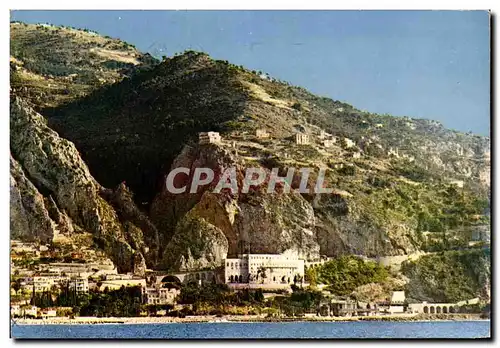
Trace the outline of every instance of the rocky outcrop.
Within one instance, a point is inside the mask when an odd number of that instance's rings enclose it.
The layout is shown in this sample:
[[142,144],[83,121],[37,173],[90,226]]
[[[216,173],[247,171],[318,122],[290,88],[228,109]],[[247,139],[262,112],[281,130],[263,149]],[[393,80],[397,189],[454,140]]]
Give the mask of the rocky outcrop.
[[174,271],[187,271],[198,270],[206,268],[214,268],[220,266],[222,260],[227,257],[228,247],[228,241],[222,230],[211,224],[202,218],[193,213],[188,213],[176,226],[175,233],[165,249],[163,260],[161,267],[162,268]]
[[17,239],[45,243],[52,240],[54,233],[54,226],[44,205],[44,197],[40,194],[35,186],[26,177],[19,163],[10,156],[10,221],[11,239]]
[[[195,168],[210,168],[216,173],[215,178],[227,168],[234,167],[237,173],[238,187],[242,187],[244,169],[240,158],[223,146],[211,145],[209,146],[189,146],[184,149],[174,162],[172,169],[180,167],[190,168],[190,176],[174,186],[187,185],[186,193],[172,194],[165,188],[156,198],[152,206],[152,218],[160,230],[160,244],[167,245],[162,264],[169,264],[176,268],[186,265],[204,267],[220,263],[222,255],[234,256],[248,247],[252,253],[281,253],[287,250],[295,251],[302,257],[309,259],[319,258],[319,248],[314,233],[315,219],[312,205],[298,193],[286,194],[268,194],[263,190],[252,190],[248,193],[230,193],[223,190],[219,193],[213,193],[217,180],[208,185],[201,187],[197,193],[189,193]],[[194,248],[197,252],[187,246],[197,245],[209,235],[215,236],[214,245],[210,244],[206,252],[199,246]],[[169,221],[176,226],[173,231],[169,226]],[[208,261],[214,257],[218,258],[216,262]],[[180,261],[181,255],[185,261]],[[185,251],[183,255],[179,250]]]
[[387,219],[385,224],[380,224],[364,214],[362,208],[358,207],[355,197],[343,197],[337,193],[332,195],[318,195],[314,200],[314,209],[317,223],[315,227],[317,241],[321,248],[321,255],[335,256],[347,254],[365,255],[371,257],[383,255],[402,255],[412,253],[418,250],[419,246],[414,227],[405,224],[401,224]]
[[[11,162],[11,197],[13,213],[11,219],[12,233],[25,239],[38,238],[48,240],[54,235],[54,227],[49,226],[62,222],[74,225],[78,228],[68,227],[68,232],[76,229],[91,232],[97,245],[107,252],[121,271],[133,271],[137,254],[141,252],[133,249],[129,243],[137,233],[125,228],[113,207],[100,196],[100,191],[104,189],[94,180],[75,147],[72,143],[60,137],[47,126],[42,116],[32,110],[27,103],[14,95],[11,99],[10,123],[11,127],[11,152],[14,159]],[[58,221],[54,222],[50,217],[49,209]],[[63,218],[60,213],[72,219]],[[47,206],[42,198],[48,201]]]

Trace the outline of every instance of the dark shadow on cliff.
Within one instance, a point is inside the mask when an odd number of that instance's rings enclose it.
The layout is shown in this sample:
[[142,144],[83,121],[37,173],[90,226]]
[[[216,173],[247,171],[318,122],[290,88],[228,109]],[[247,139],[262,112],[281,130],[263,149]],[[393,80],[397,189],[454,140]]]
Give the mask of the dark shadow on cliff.
[[237,71],[225,62],[215,61],[204,54],[191,52],[182,55],[166,60],[152,69],[141,71],[119,83],[100,89],[88,96],[64,106],[42,111],[48,118],[50,126],[66,138],[74,142],[95,178],[105,187],[114,187],[124,181],[133,191],[138,202],[150,202],[161,185],[163,176],[169,169],[172,162],[185,143],[195,138],[198,132],[211,130],[218,131],[223,130],[223,123],[235,119],[242,114],[247,94],[236,79]]

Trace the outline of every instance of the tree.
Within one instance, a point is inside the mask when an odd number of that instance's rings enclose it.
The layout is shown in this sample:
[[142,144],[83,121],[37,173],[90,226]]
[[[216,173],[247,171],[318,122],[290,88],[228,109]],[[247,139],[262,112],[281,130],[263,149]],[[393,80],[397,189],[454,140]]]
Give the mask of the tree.
[[317,275],[315,269],[312,267],[308,267],[310,268],[307,268],[305,273],[305,277],[304,277],[306,281],[307,282],[309,283],[311,287],[315,287],[317,284]]
[[19,279],[15,279],[12,283],[11,281],[11,287],[15,292],[16,296],[18,293],[18,292],[21,288],[21,280],[18,278]]

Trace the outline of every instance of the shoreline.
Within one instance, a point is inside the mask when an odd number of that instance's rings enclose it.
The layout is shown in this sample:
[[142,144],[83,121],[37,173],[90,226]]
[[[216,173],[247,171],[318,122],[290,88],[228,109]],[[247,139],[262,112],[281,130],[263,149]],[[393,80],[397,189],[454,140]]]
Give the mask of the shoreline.
[[183,318],[169,317],[109,317],[105,318],[89,317],[79,317],[72,319],[64,317],[45,319],[11,319],[11,326],[16,325],[99,325],[120,324],[124,325],[145,324],[170,324],[193,323],[273,323],[296,322],[366,322],[375,321],[398,322],[421,322],[464,321],[489,321],[490,319],[481,319],[479,314],[459,314],[444,316],[422,315],[418,314],[416,315],[400,315],[345,317],[326,317],[276,318],[270,318],[258,315],[240,316],[232,316],[230,315],[221,317],[211,316],[191,316]]

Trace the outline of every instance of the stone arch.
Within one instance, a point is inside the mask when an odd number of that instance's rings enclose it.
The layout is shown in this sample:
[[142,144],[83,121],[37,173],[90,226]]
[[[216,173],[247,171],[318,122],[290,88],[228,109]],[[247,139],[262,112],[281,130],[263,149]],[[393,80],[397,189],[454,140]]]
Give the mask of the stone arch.
[[430,314],[434,314],[435,312],[435,307],[434,306],[430,306]]
[[439,306],[436,307],[436,312],[437,314],[441,314],[441,307]]
[[449,309],[449,313],[455,313],[455,309],[454,306],[450,306]]
[[446,314],[448,313],[448,307],[444,306],[443,307],[443,313]]
[[230,282],[233,283],[234,281],[234,277],[232,274],[230,277]]
[[176,283],[181,284],[181,281],[177,276],[173,275],[167,275],[160,281],[163,283]]
[[428,312],[429,314],[429,310],[428,306],[424,306],[423,311],[425,311],[423,312],[427,314]]
[[241,275],[239,275],[239,282],[242,283],[243,281],[243,276]]

